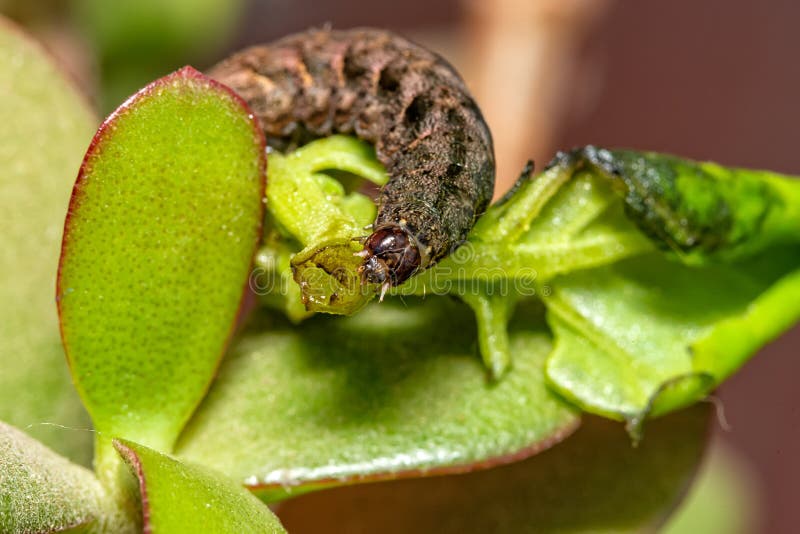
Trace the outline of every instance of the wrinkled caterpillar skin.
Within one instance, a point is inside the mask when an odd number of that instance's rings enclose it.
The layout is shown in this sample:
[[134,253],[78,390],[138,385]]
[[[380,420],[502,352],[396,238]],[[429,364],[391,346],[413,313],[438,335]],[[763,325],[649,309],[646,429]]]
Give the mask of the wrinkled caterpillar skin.
[[365,241],[360,270],[364,282],[381,284],[384,291],[442,259],[462,243],[479,216],[485,211],[493,195],[495,167],[492,139],[484,119],[457,72],[439,56],[390,32],[371,29],[357,29],[345,31],[313,30],[286,37],[274,43],[242,50],[214,67],[208,74],[237,91],[248,103],[261,124],[271,146],[285,151],[312,139],[337,133],[352,134],[374,145],[378,160],[385,166],[390,178],[380,194],[378,211],[372,233]]

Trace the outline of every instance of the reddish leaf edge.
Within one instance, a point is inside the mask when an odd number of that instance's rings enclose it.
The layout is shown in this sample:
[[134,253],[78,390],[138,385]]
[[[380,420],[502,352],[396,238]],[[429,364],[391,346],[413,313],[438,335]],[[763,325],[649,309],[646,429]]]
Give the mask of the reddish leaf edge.
[[[69,252],[69,230],[73,214],[80,204],[82,195],[82,186],[86,179],[91,161],[101,149],[107,133],[113,130],[118,119],[130,112],[131,108],[139,102],[155,94],[158,89],[167,86],[176,80],[195,80],[228,97],[243,110],[251,123],[254,139],[259,148],[258,155],[258,172],[261,178],[260,198],[261,198],[257,230],[250,262],[251,269],[262,238],[266,206],[266,182],[267,178],[266,138],[252,110],[243,98],[228,86],[207,76],[190,65],[185,66],[152,82],[131,96],[103,120],[93,137],[82,160],[71,194],[62,231],[62,240],[56,277],[56,303],[58,314],[59,331],[68,368],[82,401],[84,396],[72,373],[72,363],[66,342],[61,310],[61,298],[63,291],[61,282],[62,266]],[[203,393],[199,398],[195,409],[207,394],[218,373],[221,362],[241,321],[247,310],[247,297],[250,275],[248,275],[243,282],[237,309],[213,371]],[[193,410],[180,425],[182,429],[194,414]],[[86,409],[91,414],[89,406],[83,402]]]
[[578,415],[574,420],[555,431],[547,437],[513,452],[471,462],[428,468],[422,468],[394,471],[377,472],[367,475],[359,475],[302,480],[279,483],[248,483],[245,478],[244,486],[264,501],[275,502],[314,491],[350,485],[382,482],[395,480],[465,474],[486,470],[522,461],[545,451],[562,442],[573,434],[581,425],[581,419]]
[[147,483],[142,464],[138,456],[133,449],[128,446],[124,440],[116,439],[112,440],[113,445],[119,454],[132,471],[134,476],[137,477],[140,494],[142,517],[142,534],[152,534],[152,529],[150,521],[150,509],[147,491]]

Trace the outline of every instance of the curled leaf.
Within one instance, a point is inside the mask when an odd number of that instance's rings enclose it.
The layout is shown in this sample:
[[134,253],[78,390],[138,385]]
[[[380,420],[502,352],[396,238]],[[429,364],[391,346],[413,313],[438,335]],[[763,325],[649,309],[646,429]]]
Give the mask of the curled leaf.
[[[556,340],[554,353],[546,364],[549,381],[560,393],[588,411],[627,420],[636,435],[645,416],[662,414],[700,399],[741,366],[756,350],[800,319],[798,276],[800,272],[800,183],[768,172],[727,169],[714,164],[691,162],[657,154],[599,150],[589,147],[561,157],[554,166],[567,173],[580,168],[607,183],[624,204],[626,218],[643,230],[660,250],[591,269],[559,274],[548,281],[553,291],[545,298]],[[625,219],[617,219],[616,226],[625,224]]]
[[[649,412],[658,414],[695,401],[703,396],[742,365],[753,352],[800,318],[798,306],[798,271],[791,271],[796,261],[794,252],[790,250],[784,254],[774,253],[769,264],[751,262],[730,266],[685,267],[655,254],[599,269],[566,275],[553,279],[554,293],[548,300],[551,313],[550,322],[556,334],[556,347],[547,364],[547,376],[558,390],[587,410],[616,418],[639,421]],[[730,335],[731,329],[742,333]]]
[[[383,167],[375,160],[374,151],[369,145],[347,136],[334,136],[312,142],[287,155],[274,152],[270,154],[268,198],[271,220],[276,230],[276,238],[266,241],[262,254],[266,257],[280,257],[288,242],[299,244],[290,259],[293,276],[300,289],[300,297],[307,311],[349,315],[363,307],[375,295],[374,287],[362,287],[357,270],[360,262],[353,254],[362,248],[355,245],[365,234],[364,228],[373,222],[376,208],[370,199],[357,191],[347,191],[340,181],[329,175],[345,173],[368,181],[377,185],[386,184],[387,177]],[[296,313],[297,293],[293,291],[282,293],[282,300],[275,293],[264,291],[268,300],[297,320],[308,315]],[[286,276],[279,271],[271,276]]]
[[505,371],[512,359],[503,342],[503,308],[511,306],[522,296],[535,295],[544,300],[555,336],[555,349],[547,364],[547,378],[559,393],[588,411],[627,420],[635,432],[648,414],[662,414],[696,401],[736,370],[755,351],[800,319],[797,279],[800,268],[800,182],[768,172],[728,169],[715,164],[690,162],[670,156],[586,147],[560,156],[538,177],[523,176],[515,193],[489,211],[477,224],[468,242],[434,269],[399,290],[404,293],[448,292],[458,295],[476,309],[483,357],[496,376]]
[[358,270],[361,260],[356,254],[362,247],[358,241],[350,239],[342,239],[322,243],[298,253],[292,259],[293,280],[300,286],[302,300],[307,310],[317,312],[351,315],[366,305],[374,295],[374,289],[362,283]]

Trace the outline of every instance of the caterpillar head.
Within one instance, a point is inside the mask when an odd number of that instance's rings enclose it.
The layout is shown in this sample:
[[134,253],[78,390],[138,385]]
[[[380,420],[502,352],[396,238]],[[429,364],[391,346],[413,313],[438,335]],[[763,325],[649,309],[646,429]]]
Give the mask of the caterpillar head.
[[363,258],[359,271],[363,283],[381,284],[381,290],[380,300],[382,300],[387,290],[391,287],[401,284],[409,278],[419,269],[423,259],[415,240],[405,228],[395,225],[381,226],[367,238],[362,251],[357,254]]

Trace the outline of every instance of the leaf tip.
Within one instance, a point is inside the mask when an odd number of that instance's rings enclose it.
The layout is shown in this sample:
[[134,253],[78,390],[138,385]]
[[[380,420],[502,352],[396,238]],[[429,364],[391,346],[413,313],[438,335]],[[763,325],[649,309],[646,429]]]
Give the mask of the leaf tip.
[[176,77],[191,78],[202,79],[206,79],[207,77],[199,71],[190,65],[185,65],[172,74]]

